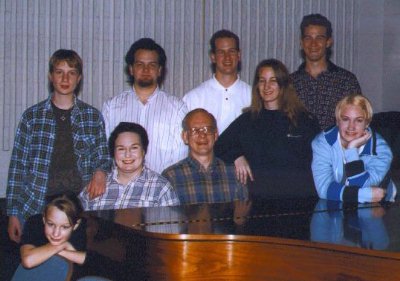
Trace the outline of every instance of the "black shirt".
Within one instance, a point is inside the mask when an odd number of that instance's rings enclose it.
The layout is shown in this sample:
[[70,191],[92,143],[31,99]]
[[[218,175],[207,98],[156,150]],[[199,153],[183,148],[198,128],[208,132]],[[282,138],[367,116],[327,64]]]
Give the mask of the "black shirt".
[[52,107],[56,123],[56,131],[52,155],[49,172],[49,181],[46,196],[52,196],[70,191],[74,192],[75,194],[79,194],[82,189],[82,179],[77,167],[76,157],[74,151],[73,139],[71,125],[71,114],[72,108],[68,110],[58,109],[52,102]]
[[297,126],[293,126],[283,112],[276,110],[270,110],[262,109],[258,116],[253,118],[250,112],[244,113],[235,120],[221,135],[217,141],[214,148],[215,155],[228,163],[233,163],[237,157],[244,155],[252,169],[267,168],[277,168],[288,169],[293,168],[310,169],[311,161],[312,157],[311,142],[314,137],[319,131],[318,121],[310,115],[305,113],[301,114],[297,120]]

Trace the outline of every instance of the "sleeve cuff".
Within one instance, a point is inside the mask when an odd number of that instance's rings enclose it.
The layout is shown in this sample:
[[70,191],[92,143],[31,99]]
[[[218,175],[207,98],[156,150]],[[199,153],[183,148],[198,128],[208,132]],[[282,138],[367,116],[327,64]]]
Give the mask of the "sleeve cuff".
[[19,213],[17,209],[6,209],[6,212],[7,216],[18,216]]
[[348,178],[358,174],[361,174],[365,170],[363,161],[361,160],[357,160],[345,164],[345,169],[346,177]]
[[360,188],[357,186],[346,186],[343,192],[342,197],[342,201],[345,202],[358,202],[358,193]]
[[365,188],[360,188],[358,191],[358,202],[361,203],[371,202],[372,200],[372,192],[371,188],[367,187]]

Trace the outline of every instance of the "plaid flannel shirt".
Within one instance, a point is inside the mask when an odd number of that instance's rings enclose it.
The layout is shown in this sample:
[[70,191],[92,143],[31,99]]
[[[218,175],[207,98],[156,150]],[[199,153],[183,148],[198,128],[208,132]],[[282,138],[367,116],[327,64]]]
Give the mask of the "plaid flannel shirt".
[[175,189],[179,197],[181,204],[211,203],[222,202],[228,202],[236,200],[248,200],[248,191],[246,187],[239,183],[236,177],[234,167],[231,165],[226,165],[223,161],[216,157],[214,157],[212,162],[207,170],[204,169],[199,162],[190,156],[189,156],[163,171],[162,175],[170,182]]
[[[56,124],[52,110],[51,97],[27,109],[22,116],[15,135],[14,145],[9,168],[7,190],[7,216],[22,216],[26,218],[33,214],[40,213],[45,205],[45,199],[48,182],[49,169],[55,140]],[[107,143],[102,115],[97,109],[75,98],[74,105],[71,114],[71,126],[75,156],[77,160],[77,166],[82,178],[84,187],[90,180],[93,174],[98,169],[106,171],[110,170],[111,164]]]
[[118,181],[118,171],[116,167],[114,167],[112,172],[108,174],[106,192],[102,195],[93,199],[89,199],[89,193],[85,190],[80,193],[80,199],[85,210],[96,210],[121,209],[143,207],[149,207],[172,206],[179,205],[179,200],[171,184],[163,177],[157,173],[146,167],[144,167],[141,173],[137,178],[133,179],[126,185],[120,184]]

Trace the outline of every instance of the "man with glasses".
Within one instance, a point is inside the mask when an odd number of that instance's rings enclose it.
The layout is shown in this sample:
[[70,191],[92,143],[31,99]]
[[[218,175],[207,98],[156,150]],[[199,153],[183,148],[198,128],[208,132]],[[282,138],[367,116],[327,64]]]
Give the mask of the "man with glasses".
[[229,30],[219,30],[213,34],[210,40],[210,56],[212,69],[214,73],[213,77],[192,90],[183,97],[183,101],[187,104],[189,111],[198,108],[203,108],[213,114],[217,120],[218,130],[221,134],[229,125],[235,119],[242,113],[242,109],[250,105],[251,95],[251,86],[241,80],[238,74],[240,70],[240,64],[241,56],[238,36]]
[[187,156],[187,149],[180,137],[180,125],[187,111],[187,107],[182,100],[163,91],[160,88],[164,80],[166,71],[166,57],[164,49],[153,40],[149,38],[142,38],[132,44],[125,57],[126,65],[126,73],[128,77],[128,81],[132,88],[116,96],[105,102],[102,112],[105,120],[107,138],[120,122],[131,122],[141,124],[146,130],[149,137],[149,145],[146,157],[146,166],[151,169],[159,173],[169,166]]
[[181,204],[209,203],[220,202],[227,202],[237,200],[246,200],[248,196],[247,188],[239,183],[235,175],[235,171],[233,166],[226,165],[223,161],[214,156],[213,148],[218,135],[215,117],[207,111],[199,108],[189,112],[185,117],[182,123],[182,138],[185,144],[189,146],[189,156],[165,170],[162,175],[167,178],[175,189],[179,197]]

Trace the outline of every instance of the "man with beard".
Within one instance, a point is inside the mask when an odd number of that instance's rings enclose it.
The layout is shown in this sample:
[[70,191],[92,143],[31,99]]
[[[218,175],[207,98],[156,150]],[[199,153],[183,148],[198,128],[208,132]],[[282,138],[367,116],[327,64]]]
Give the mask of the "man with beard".
[[187,149],[180,137],[180,125],[187,112],[187,107],[180,99],[165,92],[160,89],[165,77],[166,69],[166,57],[164,49],[153,40],[149,38],[142,38],[132,44],[125,57],[126,67],[126,73],[128,77],[128,81],[132,88],[110,99],[104,103],[102,112],[105,120],[106,132],[108,138],[115,127],[121,122],[133,122],[142,125],[147,131],[149,138],[149,145],[146,157],[146,166],[156,172],[160,173],[167,167],[187,156]]

